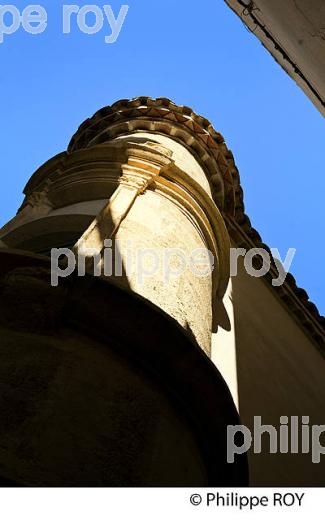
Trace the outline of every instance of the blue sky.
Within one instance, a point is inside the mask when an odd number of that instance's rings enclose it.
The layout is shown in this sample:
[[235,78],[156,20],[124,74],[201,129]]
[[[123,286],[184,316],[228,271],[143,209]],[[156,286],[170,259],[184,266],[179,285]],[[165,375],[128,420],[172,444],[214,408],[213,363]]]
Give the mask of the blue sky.
[[[119,99],[142,95],[169,97],[179,104],[187,105],[210,120],[225,137],[235,156],[245,196],[246,212],[268,246],[278,248],[283,257],[290,247],[297,250],[291,269],[299,285],[305,288],[321,312],[325,313],[324,246],[325,131],[323,118],[312,104],[222,0],[206,0],[202,2],[191,0],[124,0],[130,7],[116,44],[105,44],[104,37],[110,33],[108,22],[97,35],[84,35],[73,22],[70,35],[62,34],[62,5],[69,2],[38,0],[48,13],[48,27],[43,34],[31,36],[22,29],[6,37],[0,47],[1,138],[0,145],[1,188],[0,226],[13,216],[22,200],[22,191],[28,179],[38,166],[55,154],[65,149],[72,135],[80,123],[98,109]],[[111,5],[117,15],[123,1],[96,2],[101,8],[105,3]],[[22,11],[29,3],[17,0],[14,4]],[[81,8],[87,2],[75,1]]]

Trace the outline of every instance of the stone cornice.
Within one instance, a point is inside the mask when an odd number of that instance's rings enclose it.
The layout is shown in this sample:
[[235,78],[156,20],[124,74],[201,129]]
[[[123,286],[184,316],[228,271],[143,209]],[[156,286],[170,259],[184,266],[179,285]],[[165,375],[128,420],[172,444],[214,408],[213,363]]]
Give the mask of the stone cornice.
[[116,103],[110,107],[106,107],[99,111],[94,116],[83,123],[70,142],[68,149],[69,153],[94,146],[124,135],[137,132],[147,132],[165,135],[181,143],[197,158],[207,174],[215,200],[219,208],[233,214],[235,207],[235,199],[234,195],[236,187],[239,181],[238,172],[228,150],[225,146],[223,137],[215,131],[208,120],[195,114],[189,107],[179,107],[169,100],[164,98],[155,99],[140,97],[129,101],[125,100]]
[[[240,177],[231,151],[227,148],[223,136],[213,128],[212,124],[205,118],[196,114],[191,108],[177,105],[168,99],[164,98],[153,99],[149,97],[139,97],[129,100],[121,100],[96,112],[92,118],[88,119],[81,125],[69,144],[68,153],[102,143],[131,132],[142,131],[164,134],[180,142],[198,158],[208,175],[214,199],[224,216],[231,237],[238,247],[242,244],[269,249],[263,242],[259,234],[251,225],[250,220],[245,213],[243,197],[243,191],[240,184]],[[284,284],[280,289],[269,284],[302,327],[313,339],[322,352],[325,353],[325,318],[320,315],[316,306],[310,301],[306,291],[298,287],[293,276],[289,273]]]

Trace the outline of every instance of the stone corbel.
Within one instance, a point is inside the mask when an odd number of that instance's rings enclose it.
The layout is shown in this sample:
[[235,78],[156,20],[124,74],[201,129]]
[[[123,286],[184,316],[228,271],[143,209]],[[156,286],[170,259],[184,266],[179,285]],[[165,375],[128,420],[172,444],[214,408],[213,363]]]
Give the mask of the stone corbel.
[[27,197],[23,207],[19,213],[3,227],[0,231],[0,238],[2,238],[15,229],[23,225],[28,222],[47,216],[51,211],[53,207],[48,197],[48,194],[50,186],[50,181],[46,181],[44,188],[40,191],[36,191],[32,193]]
[[[75,253],[80,255],[87,256],[87,250],[92,250],[92,254],[100,254],[104,248],[104,240],[113,238],[116,234],[121,224],[127,217],[138,196],[142,195],[145,191],[154,185],[156,178],[160,175],[164,168],[168,167],[172,162],[172,153],[167,149],[154,143],[147,142],[143,144],[135,143],[129,143],[126,150],[127,162],[121,166],[122,174],[119,180],[118,186],[106,205],[78,241],[74,248]],[[86,261],[86,268],[92,269],[92,259],[91,257],[88,266]]]

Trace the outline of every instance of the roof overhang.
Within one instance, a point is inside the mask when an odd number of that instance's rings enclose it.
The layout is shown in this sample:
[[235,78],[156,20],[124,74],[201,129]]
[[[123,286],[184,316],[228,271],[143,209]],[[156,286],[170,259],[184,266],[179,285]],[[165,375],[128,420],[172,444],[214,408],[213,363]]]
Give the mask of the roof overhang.
[[325,5],[324,0],[224,0],[269,51],[275,59],[303,90],[324,116],[325,114]]

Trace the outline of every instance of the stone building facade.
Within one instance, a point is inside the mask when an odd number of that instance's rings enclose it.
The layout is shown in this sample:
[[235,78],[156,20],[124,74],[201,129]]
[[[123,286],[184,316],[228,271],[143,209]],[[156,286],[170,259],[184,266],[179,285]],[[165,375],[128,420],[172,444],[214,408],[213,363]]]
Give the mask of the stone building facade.
[[[265,445],[260,454],[237,455],[233,464],[227,463],[227,426],[242,423],[253,430],[254,416],[261,416],[264,424],[279,425],[280,416],[310,416],[310,424],[325,424],[323,405],[325,394],[324,367],[324,320],[290,274],[279,288],[271,284],[276,268],[274,264],[262,279],[249,276],[239,261],[238,275],[230,278],[230,247],[267,248],[245,214],[238,170],[223,138],[206,119],[166,99],[139,98],[123,100],[102,109],[81,125],[66,151],[54,157],[35,172],[25,188],[25,199],[18,213],[0,232],[0,324],[2,341],[0,371],[0,405],[2,424],[0,431],[0,476],[4,485],[58,485],[62,486],[159,485],[323,485],[324,463],[312,464],[310,454],[269,454]],[[74,271],[51,286],[51,249],[67,248],[84,261],[85,277]],[[214,269],[202,276],[203,251],[212,253]],[[187,259],[197,255],[195,268],[179,264],[178,251]],[[117,271],[105,272],[104,252],[108,251]],[[64,260],[58,265],[62,273],[68,267]],[[165,260],[173,271],[166,274]],[[147,252],[140,259],[133,254]],[[102,275],[94,276],[96,266]]]

